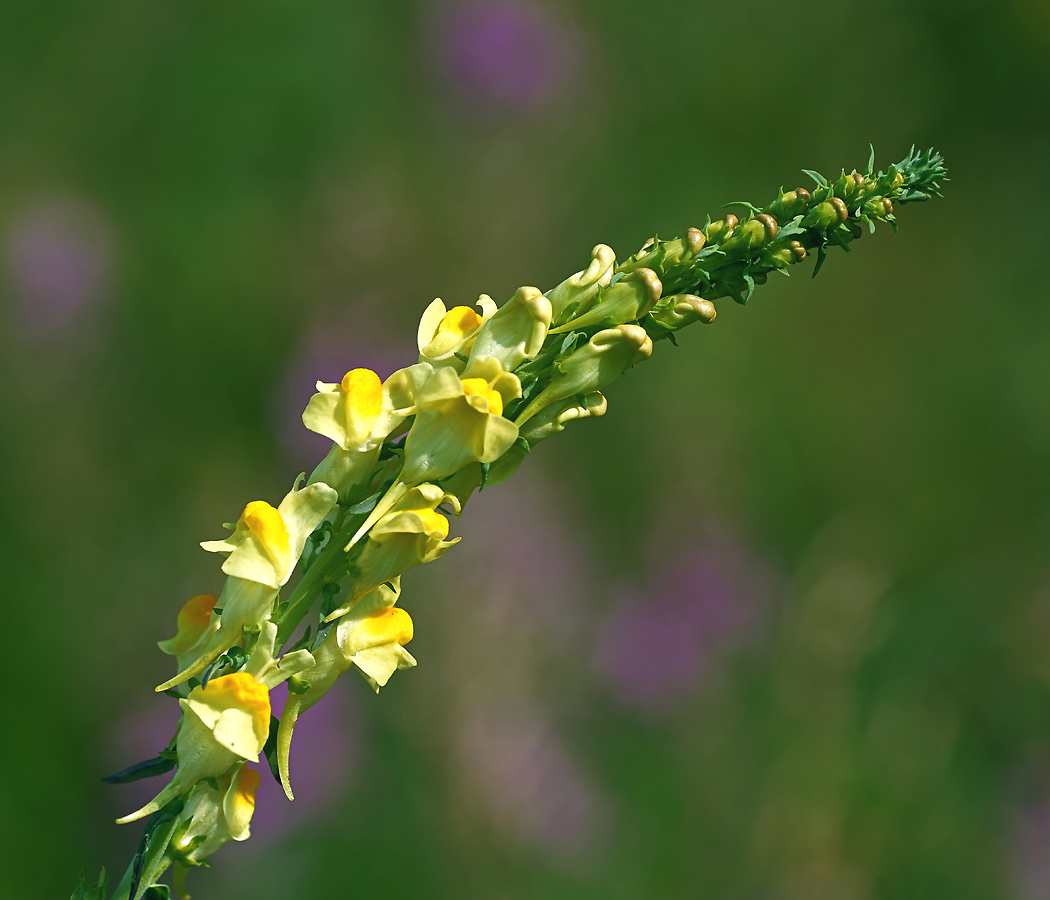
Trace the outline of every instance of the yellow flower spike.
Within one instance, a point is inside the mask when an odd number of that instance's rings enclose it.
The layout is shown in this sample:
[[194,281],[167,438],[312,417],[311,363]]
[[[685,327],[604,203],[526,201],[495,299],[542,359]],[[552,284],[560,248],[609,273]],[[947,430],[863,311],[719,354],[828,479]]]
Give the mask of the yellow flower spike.
[[461,371],[464,362],[456,359],[456,354],[464,355],[478,330],[496,311],[496,305],[488,295],[482,294],[477,304],[482,310],[480,315],[467,306],[457,306],[448,311],[440,299],[435,299],[425,311],[420,321],[417,336],[420,361],[437,365],[450,365]]
[[569,316],[586,312],[593,304],[598,292],[610,283],[616,261],[615,253],[608,245],[600,244],[593,248],[591,262],[587,269],[577,273],[545,294],[552,304],[552,322],[559,323]]
[[399,576],[408,569],[437,559],[459,540],[446,541],[449,527],[447,518],[435,510],[440,505],[447,502],[457,515],[460,508],[459,498],[428,482],[408,490],[370,527],[364,547],[355,564],[357,572],[351,583],[351,590],[341,606],[329,615],[326,621],[337,619],[353,608],[364,597],[379,586]]
[[295,800],[290,784],[289,765],[290,744],[298,717],[320,700],[343,673],[356,665],[374,689],[386,684],[394,670],[414,666],[416,661],[403,648],[413,637],[413,627],[409,614],[393,607],[400,595],[399,578],[391,585],[383,584],[363,598],[352,611],[335,626],[315,652],[316,665],[302,674],[311,685],[304,694],[290,694],[282,714],[277,736],[278,768],[282,784],[289,799]]
[[[514,442],[518,435],[516,426],[502,416],[502,409],[510,400],[521,396],[520,381],[511,373],[505,372],[497,359],[485,357],[474,362],[463,374],[463,381],[452,369],[439,368],[420,390],[417,399],[417,415],[405,444],[405,460],[400,479],[408,485],[437,480],[453,474],[471,462],[491,463],[498,459]],[[491,392],[499,393],[502,404],[497,404]]]
[[552,335],[576,329],[595,327],[613,327],[642,318],[659,300],[663,290],[661,281],[653,270],[645,267],[635,270],[602,291],[597,303],[588,310],[575,316],[564,324],[551,330]]
[[[158,646],[164,653],[176,656],[179,670],[183,669],[197,654],[190,654],[194,647],[208,631],[213,620],[212,611],[219,599],[210,594],[202,594],[193,597],[184,604],[177,616],[177,632],[174,638],[158,642]],[[214,627],[218,627],[217,620]]]
[[578,349],[559,364],[564,374],[551,382],[541,393],[532,400],[516,420],[518,428],[523,428],[526,422],[549,405],[577,394],[587,394],[601,389],[617,378],[624,370],[649,357],[652,351],[652,341],[642,327],[636,325],[626,324],[597,332],[586,345]]
[[489,356],[499,360],[504,370],[512,371],[525,361],[537,355],[542,347],[551,322],[552,312],[551,302],[537,288],[524,286],[518,289],[512,298],[491,317],[478,332],[475,338],[468,366],[480,357]]
[[270,704],[268,689],[244,671],[211,679],[205,687],[198,686],[179,702],[184,712],[176,743],[178,768],[171,782],[148,804],[136,811],[117,820],[118,825],[134,821],[151,814],[204,779],[221,775],[238,762],[245,760],[257,761],[269,733]]
[[[309,480],[309,484],[324,483],[332,487],[342,496],[371,478],[383,443],[407,417],[415,413],[415,396],[418,389],[432,374],[434,368],[426,363],[420,363],[397,371],[381,384],[377,395],[378,376],[365,369],[351,370],[340,384],[317,383],[318,393],[313,396],[303,414],[303,421],[307,428],[332,439],[334,443],[323,461],[316,467]],[[352,415],[347,411],[352,400],[357,413]]]

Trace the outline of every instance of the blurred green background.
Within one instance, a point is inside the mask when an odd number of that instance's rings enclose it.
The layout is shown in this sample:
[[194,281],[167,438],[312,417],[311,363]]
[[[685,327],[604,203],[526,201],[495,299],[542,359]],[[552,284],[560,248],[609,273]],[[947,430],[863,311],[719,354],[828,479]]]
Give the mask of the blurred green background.
[[99,777],[155,753],[169,737],[175,702],[151,693],[172,665],[157,649],[185,598],[221,587],[217,560],[197,549],[254,498],[275,502],[324,451],[296,421],[314,382],[366,364],[386,373],[414,361],[415,321],[432,298],[469,305],[482,290],[503,303],[521,283],[546,289],[583,267],[598,240],[629,256],[650,234],[677,235],[731,199],[763,203],[805,181],[798,170],[863,167],[871,141],[883,167],[915,143],[943,151],[952,177],[944,200],[899,208],[900,235],[884,230],[831,257],[815,282],[808,265],[759,289],[746,309],[721,300],[716,324],[691,329],[609,390],[610,413],[538,448],[512,482],[476,497],[452,532],[465,538],[441,563],[406,575],[403,603],[415,619],[417,669],[398,674],[378,699],[353,675],[300,723],[292,760],[299,799],[290,807],[265,772],[251,841],[222,849],[189,883],[196,897],[616,898],[1050,898],[1050,313],[1042,215],[1050,199],[1050,8],[1044,0],[657,4],[491,0],[419,3],[6,0],[0,13],[0,546],[5,634],[0,853],[5,897],[67,897],[80,870],[123,872],[139,829],[111,824],[156,786],[106,787]]

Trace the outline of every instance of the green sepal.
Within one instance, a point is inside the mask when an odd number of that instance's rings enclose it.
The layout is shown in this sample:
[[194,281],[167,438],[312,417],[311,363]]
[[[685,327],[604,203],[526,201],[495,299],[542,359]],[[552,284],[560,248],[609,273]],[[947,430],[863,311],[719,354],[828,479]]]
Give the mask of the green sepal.
[[306,694],[312,687],[312,683],[308,680],[294,675],[287,679],[288,689],[291,694]]
[[176,763],[174,758],[161,755],[153,759],[137,763],[109,776],[105,776],[101,780],[108,784],[124,784],[166,773],[174,768]]
[[107,878],[104,866],[100,873],[99,879],[97,883],[93,884],[89,882],[86,873],[82,872],[79,878],[79,884],[72,894],[69,900],[105,900],[108,879]]
[[170,900],[171,895],[169,885],[160,884],[149,887],[142,895],[143,900]]

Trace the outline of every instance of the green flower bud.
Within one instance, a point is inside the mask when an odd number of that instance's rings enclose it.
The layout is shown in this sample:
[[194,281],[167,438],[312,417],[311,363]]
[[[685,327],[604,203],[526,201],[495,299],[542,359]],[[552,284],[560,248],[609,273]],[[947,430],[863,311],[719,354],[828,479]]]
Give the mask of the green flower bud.
[[611,285],[600,293],[597,304],[588,311],[559,327],[549,330],[552,335],[572,330],[593,327],[611,327],[639,319],[647,313],[659,299],[662,292],[662,285],[654,270],[642,267],[635,270]]
[[806,227],[812,227],[823,230],[846,221],[849,215],[845,202],[840,197],[833,197],[812,208],[802,221],[801,226]]
[[684,238],[657,243],[655,238],[650,238],[636,255],[617,267],[617,271],[621,273],[633,272],[643,267],[654,269],[658,272],[665,272],[668,268],[680,263],[689,261],[705,246],[706,239],[702,231],[696,228],[688,228]]
[[707,242],[716,243],[720,243],[727,239],[739,223],[739,219],[733,214],[728,214],[724,219],[713,222],[706,227],[703,232]]
[[801,188],[785,193],[781,188],[780,196],[765,210],[781,223],[789,221],[798,215],[803,214],[807,211],[811,197],[810,193],[805,188]]
[[611,281],[616,261],[615,254],[611,248],[601,243],[593,248],[591,262],[587,269],[579,272],[544,294],[550,300],[552,311],[552,323],[558,323],[570,316],[586,311],[594,302],[599,290],[607,286]]
[[747,252],[751,250],[760,248],[775,238],[779,230],[776,220],[770,215],[763,213],[742,223],[722,244],[720,249],[726,252]]
[[601,389],[617,378],[622,372],[650,356],[652,351],[652,341],[644,329],[634,324],[625,324],[617,327],[600,331],[594,335],[586,345],[572,353],[568,358],[555,364],[555,369],[561,371],[543,391],[531,401],[514,423],[520,427],[550,404],[577,394],[587,394]]
[[598,391],[594,391],[584,396],[574,395],[548,406],[530,420],[526,426],[520,430],[520,435],[532,446],[564,430],[566,423],[577,419],[603,416],[607,410],[607,399]]
[[714,321],[716,314],[715,306],[712,302],[695,295],[683,294],[663,298],[644,320],[640,323],[655,341],[671,333],[698,321],[708,324]]

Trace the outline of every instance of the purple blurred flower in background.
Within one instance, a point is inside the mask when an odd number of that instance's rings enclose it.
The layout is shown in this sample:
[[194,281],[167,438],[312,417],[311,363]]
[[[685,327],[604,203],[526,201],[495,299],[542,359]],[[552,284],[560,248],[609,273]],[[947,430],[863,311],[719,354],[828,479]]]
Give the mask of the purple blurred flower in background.
[[112,233],[105,214],[86,201],[74,196],[39,199],[28,205],[9,222],[5,242],[5,260],[15,304],[12,314],[14,328],[31,337],[39,338],[72,331],[74,325],[82,327],[90,310],[109,296],[113,264]]
[[468,716],[461,734],[461,752],[467,775],[468,785],[497,827],[510,838],[562,858],[575,857],[596,839],[600,824],[607,819],[604,800],[588,785],[567,751],[561,738],[535,709],[504,701],[480,706]]
[[578,43],[567,24],[545,6],[528,0],[466,0],[462,2],[436,5],[425,27],[438,71],[454,92],[475,107],[524,109],[544,106],[559,94],[573,75],[579,52]]
[[583,586],[590,566],[584,540],[562,516],[559,502],[544,474],[526,462],[508,482],[472,495],[467,513],[454,524],[456,532],[464,542],[443,560],[444,575],[452,585],[471,584],[471,590],[460,590],[456,602],[475,605],[474,614],[494,623],[497,632],[488,636],[493,639],[514,638],[541,631],[549,649],[571,641],[586,619]]
[[662,554],[665,566],[644,589],[628,592],[600,629],[596,657],[597,668],[623,703],[651,712],[667,711],[680,698],[713,675],[721,656],[747,634],[760,609],[767,604],[769,592],[768,576],[743,547],[725,536],[697,540],[696,546]]
[[289,460],[309,473],[330,449],[331,441],[306,429],[301,417],[318,381],[339,382],[351,368],[370,368],[384,379],[398,369],[417,362],[412,345],[390,339],[384,321],[372,311],[379,300],[372,298],[341,306],[338,311],[327,309],[317,312],[299,342],[278,385],[274,405],[274,427],[279,443]]
[[1007,832],[1006,850],[1009,869],[1018,900],[1047,900],[1050,896],[1050,793],[1047,772],[1027,770],[1017,774],[1010,790],[1012,826]]

